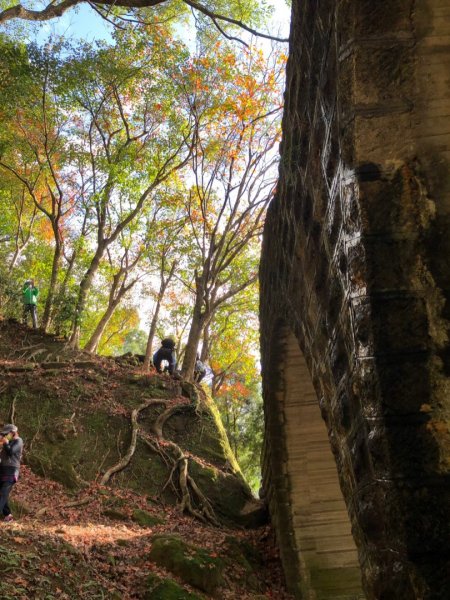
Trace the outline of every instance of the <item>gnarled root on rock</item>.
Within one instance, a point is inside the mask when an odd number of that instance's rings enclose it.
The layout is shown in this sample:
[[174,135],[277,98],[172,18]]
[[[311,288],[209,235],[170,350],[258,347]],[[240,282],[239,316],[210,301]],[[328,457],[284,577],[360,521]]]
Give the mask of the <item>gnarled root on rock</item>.
[[[196,404],[178,404],[169,407],[160,414],[151,426],[152,436],[146,435],[141,432],[140,437],[145,444],[154,452],[160,455],[165,464],[172,469],[163,490],[170,484],[180,499],[180,506],[182,510],[204,522],[220,527],[220,524],[208,499],[199,488],[194,479],[189,473],[189,456],[175,443],[164,438],[163,432],[164,426],[168,419],[177,412],[197,411]],[[149,399],[131,412],[132,433],[129,448],[121,460],[106,471],[99,482],[105,486],[114,474],[124,469],[130,462],[136,449],[138,431],[138,418],[140,413],[147,408],[160,404],[166,405],[169,401],[162,399]]]
[[[166,484],[163,489],[171,482],[177,492],[176,486],[174,480],[174,475],[178,472],[177,483],[181,493],[180,506],[182,511],[186,511],[187,513],[205,523],[220,527],[220,523],[215,515],[214,511],[207,497],[201,492],[194,479],[189,473],[189,456],[184,453],[178,445],[171,441],[167,440],[158,440],[154,442],[143,437],[144,443],[153,451],[158,453],[166,460],[168,456],[172,466],[171,472]],[[169,447],[174,451],[172,456],[162,448],[159,441],[163,441],[165,447]]]
[[124,469],[130,462],[136,448],[138,428],[138,415],[145,409],[158,404],[166,404],[168,400],[160,399],[149,399],[132,411],[131,416],[132,435],[130,445],[126,453],[119,462],[112,466],[105,472],[100,481],[100,485],[106,485],[109,481],[112,475]]

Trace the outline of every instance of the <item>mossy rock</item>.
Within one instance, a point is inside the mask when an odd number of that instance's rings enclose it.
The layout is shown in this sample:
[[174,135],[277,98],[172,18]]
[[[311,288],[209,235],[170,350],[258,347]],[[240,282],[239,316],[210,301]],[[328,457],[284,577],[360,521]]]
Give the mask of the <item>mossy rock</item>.
[[140,509],[134,509],[132,516],[132,520],[138,524],[143,527],[155,527],[153,526],[164,524],[165,520],[159,517],[153,515],[147,511]]
[[252,497],[242,508],[236,520],[238,523],[246,528],[257,528],[269,524],[269,515],[267,503],[259,499]]
[[160,578],[152,574],[147,581],[148,588],[144,596],[144,600],[202,600],[199,596],[186,590],[174,581],[170,579],[161,580]]
[[187,382],[182,382],[183,394],[190,398],[193,406],[197,406],[197,414],[193,412],[189,415],[174,415],[166,423],[165,430],[174,441],[194,455],[204,458],[221,468],[228,464],[234,473],[241,476],[244,483],[239,467],[231,448],[217,407],[207,393],[200,394],[195,385]]
[[268,522],[266,505],[252,496],[250,489],[239,474],[227,474],[218,469],[203,466],[192,459],[189,464],[190,473],[199,487],[212,504],[217,515],[224,523],[237,524],[249,528],[260,527]]
[[113,508],[118,509],[123,507],[127,505],[127,501],[125,499],[115,496],[108,496],[102,500],[103,504],[105,508]]
[[[59,439],[48,439],[43,435],[39,435],[33,445],[32,450],[28,449],[27,462],[33,471],[39,475],[57,481],[70,489],[78,489],[84,484],[78,472],[83,473],[83,479],[92,480],[97,476],[100,465],[103,458],[117,442],[117,433],[123,426],[123,419],[116,417],[112,417],[99,410],[98,412],[82,413],[74,423],[76,430],[75,434]],[[25,442],[36,435],[37,424],[41,421],[45,421],[49,430],[60,430],[60,423],[71,416],[72,407],[68,408],[64,406],[62,400],[52,399],[45,402],[41,400],[40,404],[33,398],[27,402],[27,414],[22,427]],[[96,440],[96,451],[94,457],[88,453],[92,446],[93,440]],[[125,449],[127,441],[126,434],[122,436],[123,443],[120,452]],[[112,455],[112,464],[116,461],[116,457]]]
[[245,583],[245,587],[255,592],[263,592],[263,587],[257,573],[263,568],[263,558],[258,550],[248,541],[229,536],[225,539],[226,545],[226,557],[225,561],[231,566],[239,564],[243,571],[239,575],[239,579],[241,584]]
[[255,569],[260,569],[264,563],[264,559],[258,549],[245,539],[239,539],[232,536],[227,536],[225,539],[229,556],[241,556],[247,564]]
[[[0,396],[0,411],[6,415],[10,409],[12,397],[16,397],[16,409],[20,417],[20,428],[26,449],[25,461],[36,474],[59,482],[69,489],[78,490],[117,463],[128,450],[131,436],[130,411],[148,397],[171,398],[180,394],[179,387],[183,386],[185,395],[190,398],[192,410],[174,415],[166,422],[165,436],[178,443],[182,450],[199,457],[199,462],[191,461],[191,473],[211,502],[218,517],[228,524],[243,524],[241,511],[252,502],[251,492],[243,478],[233,455],[217,410],[212,400],[194,385],[154,375],[133,374],[117,371],[114,386],[109,390],[117,403],[126,411],[111,413],[110,403],[104,401],[104,381],[110,376],[107,358],[103,365],[96,363],[95,372],[104,376],[87,384],[83,377],[87,371],[79,372],[59,370],[58,387],[54,383],[53,378],[42,377],[42,372],[24,372],[20,379],[20,388],[16,389],[17,377],[5,374],[9,387]],[[162,503],[176,504],[178,499],[174,491],[166,484],[170,474],[170,468],[159,454],[151,451],[142,439],[138,439],[134,455],[128,466],[114,476],[114,486],[134,490],[139,494],[157,497]],[[144,433],[151,433],[151,424],[163,410],[165,406],[155,406],[145,411],[140,420],[140,427]],[[217,466],[213,470],[198,464],[204,461]],[[104,508],[121,508],[112,501],[104,504]],[[47,437],[48,430],[57,432],[57,436]],[[233,473],[223,474],[224,466]],[[70,424],[66,431],[63,426],[64,422]],[[45,335],[37,334],[46,343]]]
[[102,515],[107,517],[113,520],[120,521],[127,521],[129,517],[128,516],[128,515],[116,509],[112,508],[108,508],[102,511]]
[[149,558],[158,565],[166,568],[179,577],[186,583],[203,591],[213,595],[216,590],[223,582],[223,572],[225,565],[224,561],[219,557],[212,556],[204,549],[188,544],[176,536],[163,535],[152,537],[152,548],[149,554]]
[[150,452],[147,447],[142,441],[138,439],[135,453],[129,466],[114,477],[115,484],[119,487],[132,489],[139,495],[145,494],[154,496],[161,494],[161,498],[165,503],[176,504],[177,498],[168,485],[163,494],[161,492],[171,472],[161,456]]
[[[66,461],[67,457],[62,454],[58,455],[57,452],[50,454],[46,450],[39,453],[34,453],[29,455],[27,459],[27,463],[34,473],[43,477],[48,477],[70,489],[78,489],[80,486],[80,479],[74,468],[73,464]],[[53,447],[57,447],[55,443]]]

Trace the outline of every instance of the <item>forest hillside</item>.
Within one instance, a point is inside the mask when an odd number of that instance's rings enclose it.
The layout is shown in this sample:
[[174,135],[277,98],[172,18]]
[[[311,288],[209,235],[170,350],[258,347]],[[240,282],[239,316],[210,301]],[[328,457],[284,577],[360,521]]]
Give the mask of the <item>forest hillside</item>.
[[[261,482],[260,457],[264,430],[259,348],[258,293],[259,257],[266,210],[276,191],[288,34],[277,35],[273,20],[281,4],[257,0],[215,0],[206,7],[186,0],[160,0],[135,7],[81,5],[67,28],[60,7],[50,3],[54,29],[39,26],[51,14],[17,10],[6,0],[0,8],[0,419],[18,426],[25,443],[24,466],[20,481],[13,489],[13,522],[1,521],[12,535],[0,545],[0,566],[9,576],[1,581],[0,598],[136,598],[169,599],[285,597],[264,503],[255,497]],[[159,341],[170,341],[168,365],[158,363]],[[16,22],[35,14],[36,24]],[[14,483],[5,479],[4,491]],[[162,366],[175,376],[160,373]]]
[[210,598],[219,593],[224,598],[284,598],[278,559],[263,503],[253,497],[233,456],[218,414],[204,390],[199,386],[162,375],[143,373],[138,357],[100,358],[69,349],[64,341],[11,321],[0,321],[1,419],[18,423],[25,443],[24,464],[20,480],[13,493],[14,522],[2,525],[11,533],[0,544],[0,566],[11,574],[1,582],[1,598],[45,598]]

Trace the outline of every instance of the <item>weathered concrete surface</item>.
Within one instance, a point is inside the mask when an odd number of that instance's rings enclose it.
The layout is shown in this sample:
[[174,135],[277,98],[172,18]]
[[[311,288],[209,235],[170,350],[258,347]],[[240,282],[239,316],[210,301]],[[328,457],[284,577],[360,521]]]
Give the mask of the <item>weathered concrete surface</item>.
[[[267,219],[261,269],[261,313],[266,432],[264,484],[281,545],[287,580],[300,599],[360,598],[355,570],[355,553],[329,459],[332,450],[360,561],[364,596],[374,600],[436,600],[450,597],[450,440],[449,436],[450,384],[449,316],[450,312],[450,0],[293,0],[293,19],[279,188]],[[328,448],[313,409],[312,385],[328,432]]]

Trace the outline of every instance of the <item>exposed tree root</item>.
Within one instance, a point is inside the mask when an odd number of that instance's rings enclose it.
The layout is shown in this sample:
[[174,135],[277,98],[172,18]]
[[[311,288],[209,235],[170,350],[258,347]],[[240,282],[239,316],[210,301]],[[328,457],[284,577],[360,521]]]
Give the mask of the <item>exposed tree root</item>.
[[15,354],[22,352],[26,352],[26,351],[40,347],[42,348],[43,345],[42,342],[39,342],[39,343],[26,346],[23,346],[19,349],[14,351],[14,355]]
[[[155,441],[143,437],[144,442],[153,451],[158,453],[165,461],[169,460],[172,467],[169,477],[163,489],[164,490],[170,483],[177,494],[181,493],[180,504],[181,510],[186,512],[203,522],[220,527],[220,524],[208,499],[201,491],[193,478],[189,473],[189,456],[185,454],[177,444],[172,441],[165,439],[163,435],[163,429],[165,424],[170,417],[177,412],[196,410],[196,405],[190,404],[180,404],[167,408],[156,420],[151,429],[156,437]],[[172,450],[170,454],[164,450],[161,443]],[[174,477],[177,472],[178,474],[177,480],[178,488],[175,484]]]
[[15,410],[17,395],[19,394],[15,394],[12,401],[8,418],[8,422],[12,424],[14,424],[15,416]]
[[195,409],[194,405],[188,404],[177,404],[177,405],[167,408],[157,419],[151,428],[158,440],[159,439],[163,439],[163,428],[168,419],[174,414],[178,412],[185,412],[190,411]]
[[[150,426],[151,434],[140,433],[140,438],[152,452],[157,453],[162,459],[170,471],[169,477],[163,488],[163,492],[170,484],[179,499],[180,509],[206,524],[211,524],[217,527],[221,526],[208,499],[200,489],[195,480],[189,472],[189,463],[190,457],[174,442],[165,438],[163,433],[164,427],[169,418],[178,412],[197,411],[198,407],[196,403],[187,402],[166,407]],[[170,402],[168,399],[154,398],[145,401],[131,412],[131,440],[125,455],[105,472],[99,481],[102,486],[109,483],[113,475],[121,471],[129,465],[136,450],[139,431],[138,419],[141,412],[152,406],[166,405]],[[85,499],[56,507],[57,508],[65,508],[81,506],[90,502],[89,497]],[[45,507],[36,512],[37,516],[45,514],[50,508]]]
[[201,492],[192,476],[188,472],[187,477],[187,481],[190,486],[197,497],[201,505],[202,509],[202,514],[204,514],[208,521],[220,527],[220,525],[216,518],[213,508],[211,504],[205,495]]
[[41,354],[46,353],[48,352],[47,348],[39,348],[30,353],[27,352],[21,356],[20,355],[20,359],[25,359],[25,358],[29,361],[35,360],[37,356]]
[[166,404],[168,400],[160,399],[151,399],[146,401],[137,408],[132,411],[131,416],[132,433],[130,445],[126,453],[121,460],[106,471],[100,481],[100,485],[106,485],[109,481],[112,475],[124,469],[129,463],[135,451],[136,447],[138,427],[138,417],[140,412],[151,406],[162,404]]
[[[174,452],[175,456],[171,456],[172,470],[163,490],[170,484],[174,487],[174,490],[180,498],[180,506],[181,510],[186,512],[206,524],[211,524],[217,527],[221,526],[209,501],[199,488],[194,479],[189,473],[189,456],[183,453],[180,447],[173,442],[164,439],[164,444],[169,446]],[[162,448],[150,440],[143,438],[144,443],[153,451],[163,456]],[[178,472],[177,482],[179,489],[175,487],[174,476]],[[164,453],[167,457],[168,454]]]
[[179,446],[172,442],[165,441],[178,453],[177,463],[179,474],[179,483],[182,495],[181,504],[182,511],[185,511],[205,523],[210,523],[220,528],[220,524],[215,515],[211,505],[205,496],[199,489],[194,479],[189,473],[189,457],[183,453]]
[[[55,509],[64,508],[72,508],[77,507],[84,506],[88,504],[93,501],[93,498],[88,497],[81,500],[74,501],[64,504],[57,505],[51,508],[57,508]],[[35,512],[36,516],[41,516],[45,514],[50,508],[51,507],[44,507]]]

